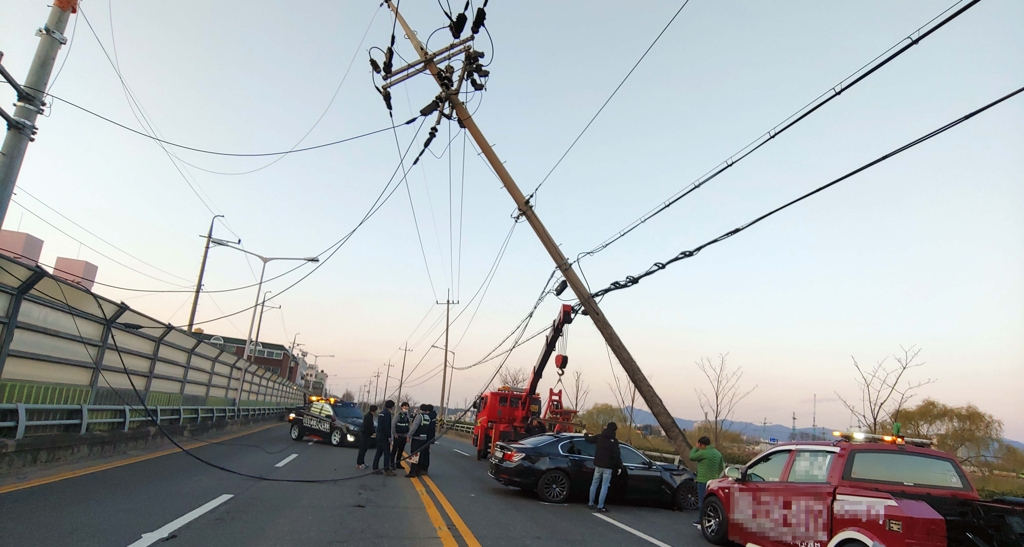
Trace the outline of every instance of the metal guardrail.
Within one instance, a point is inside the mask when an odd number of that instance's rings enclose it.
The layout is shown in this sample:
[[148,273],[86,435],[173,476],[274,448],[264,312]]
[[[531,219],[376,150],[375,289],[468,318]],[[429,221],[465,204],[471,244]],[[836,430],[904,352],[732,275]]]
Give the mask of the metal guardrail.
[[458,432],[472,434],[474,426],[470,424],[460,423],[457,423],[449,425],[442,425],[442,427]]
[[[15,440],[24,439],[28,427],[43,426],[80,425],[79,433],[86,433],[90,424],[122,424],[122,431],[128,431],[134,423],[153,421],[146,415],[131,415],[145,413],[145,409],[140,407],[105,405],[57,405],[19,404],[0,404],[0,412],[14,410],[15,421],[0,421],[0,431],[16,427]],[[177,406],[149,407],[158,423],[198,423],[206,421],[228,420],[251,417],[268,416],[285,412],[289,407],[280,406],[266,407],[245,407]],[[28,411],[64,411],[79,412],[78,418],[29,420]],[[91,413],[110,413],[111,411],[123,413],[119,418],[90,418]]]

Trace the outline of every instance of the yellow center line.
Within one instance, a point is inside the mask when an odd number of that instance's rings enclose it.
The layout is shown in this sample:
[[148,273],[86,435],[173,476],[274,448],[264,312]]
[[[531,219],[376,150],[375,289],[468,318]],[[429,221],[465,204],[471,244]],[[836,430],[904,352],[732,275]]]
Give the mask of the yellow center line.
[[462,519],[436,485],[429,477],[424,475],[422,478],[430,488],[441,504],[461,535],[468,547],[481,547],[481,545],[466,525]]
[[[412,478],[412,483],[424,506],[430,520],[444,547],[458,547],[458,544],[454,538],[432,500],[430,498],[421,481],[417,478]],[[405,467],[404,461],[402,466]]]
[[[152,459],[180,451],[176,446],[161,451],[76,470],[0,487],[0,494],[16,491],[93,473]],[[253,430],[249,430],[222,437],[214,441],[204,442],[182,443],[183,448],[190,449],[207,444],[213,444],[251,434],[280,425],[279,423],[273,423]]]

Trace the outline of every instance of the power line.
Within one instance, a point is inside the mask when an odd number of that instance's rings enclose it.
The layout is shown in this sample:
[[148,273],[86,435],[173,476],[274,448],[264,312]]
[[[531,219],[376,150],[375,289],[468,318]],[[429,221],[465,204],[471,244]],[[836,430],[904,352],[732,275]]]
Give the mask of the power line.
[[[649,220],[672,206],[745,158],[837,97],[844,92],[863,80],[978,3],[981,0],[973,0],[932,28],[920,35],[923,29],[954,8],[959,2],[951,6],[938,15],[855,71],[835,85],[777,124],[772,128],[662,203],[591,250],[579,255],[576,262],[585,256],[592,256],[618,241]],[[866,71],[866,69],[887,54],[909,40],[905,45]],[[914,34],[919,34],[915,39]]]
[[121,266],[134,272],[154,280],[174,286],[183,287],[180,283],[171,282],[154,276],[137,269],[113,258],[76,238],[67,232],[48,221],[19,202],[12,198],[11,201],[36,218],[67,237],[77,242],[84,247],[113,262]]
[[663,28],[621,81],[602,105],[558,160],[528,197],[528,199],[534,197],[536,193],[561,163],[605,108],[656,44],[682,11],[688,4],[690,0],[685,0]]
[[637,284],[643,279],[665,269],[668,266],[678,261],[693,257],[705,248],[725,240],[790,207],[864,171],[951,129],[1024,91],[1024,86],[994,101],[916,139],[853,170],[844,175],[805,194],[707,242],[692,249],[683,251],[665,262],[656,262],[646,271],[635,276],[630,276],[621,281],[614,282],[607,287],[591,294],[596,298],[611,292],[628,288]]
[[87,233],[98,239],[104,243],[143,264],[163,273],[179,279],[183,281],[189,281],[189,280],[160,268],[143,260],[108,241],[81,225],[46,203],[27,190],[23,187],[19,187],[18,192],[30,197],[48,209]]
[[453,346],[458,348],[471,326],[483,302],[490,285],[494,278],[501,261],[510,241],[515,228],[519,224],[514,222],[504,240],[497,256],[485,278],[485,283],[483,286],[483,292],[462,334],[459,339]]

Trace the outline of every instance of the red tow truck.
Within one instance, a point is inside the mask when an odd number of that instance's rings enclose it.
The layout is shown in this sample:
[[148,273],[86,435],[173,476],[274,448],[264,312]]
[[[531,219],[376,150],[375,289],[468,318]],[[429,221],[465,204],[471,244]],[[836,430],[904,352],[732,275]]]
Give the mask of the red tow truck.
[[1012,497],[983,502],[954,457],[932,448],[932,440],[840,432],[836,431],[833,442],[807,442],[783,444],[766,451],[741,468],[727,467],[723,478],[709,481],[698,524],[706,540],[719,545],[732,544],[764,547],[909,547],[913,546],[958,547],[1024,547],[1024,500]]
[[[525,389],[502,386],[496,390],[484,393],[474,402],[474,408],[477,412],[476,424],[473,429],[473,443],[476,448],[478,460],[487,458],[496,443],[502,441],[514,441],[527,437],[526,428],[535,418],[539,418],[549,431],[571,433],[582,430],[582,425],[574,423],[577,410],[566,408],[562,401],[562,390],[550,389],[546,407],[542,416],[540,412],[541,399],[537,394],[537,388],[547,365],[565,328],[573,319],[573,307],[568,304],[563,304],[546,338],[545,344]],[[555,358],[555,365],[559,376],[563,375],[568,363],[568,356],[559,353]]]

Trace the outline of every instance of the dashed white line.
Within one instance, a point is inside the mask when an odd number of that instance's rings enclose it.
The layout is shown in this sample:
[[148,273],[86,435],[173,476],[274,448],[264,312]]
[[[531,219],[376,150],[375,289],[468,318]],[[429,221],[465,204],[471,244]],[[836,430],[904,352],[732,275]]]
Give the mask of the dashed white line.
[[641,532],[623,524],[611,518],[599,513],[593,513],[593,515],[631,533],[651,543],[660,547],[670,547],[669,545]]
[[311,440],[308,444],[309,446],[310,444],[310,446],[314,444],[313,440],[312,442]]
[[457,449],[453,449],[454,451],[459,453],[465,456],[470,456],[470,454],[469,454]]
[[287,457],[275,465],[275,467],[280,468],[286,465],[294,459],[297,458],[298,454],[291,454],[291,455]]
[[177,519],[154,531],[142,535],[141,539],[139,539],[128,547],[147,547],[165,539],[173,532],[186,524],[217,507],[233,497],[233,495],[224,494]]

